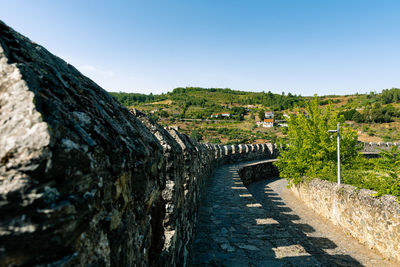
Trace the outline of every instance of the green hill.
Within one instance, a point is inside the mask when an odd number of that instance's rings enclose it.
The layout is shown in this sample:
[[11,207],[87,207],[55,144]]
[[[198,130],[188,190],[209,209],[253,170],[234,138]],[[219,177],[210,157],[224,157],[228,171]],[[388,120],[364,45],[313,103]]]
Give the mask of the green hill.
[[[165,94],[148,94],[113,92],[109,93],[126,106],[139,109],[143,111],[163,125],[179,127],[181,131],[186,133],[198,140],[207,142],[231,144],[238,143],[253,143],[274,141],[278,138],[284,138],[286,129],[278,126],[271,128],[257,127],[256,123],[265,111],[275,111],[275,119],[284,120],[283,114],[289,114],[294,112],[296,108],[302,108],[310,98],[298,95],[286,94],[275,94],[271,92],[249,92],[234,90],[226,88],[217,88],[179,87]],[[346,127],[351,127],[359,131],[359,140],[368,142],[391,141],[400,141],[399,103],[400,97],[400,89],[395,88],[384,90],[380,93],[359,94],[342,96],[332,95],[320,97],[320,106],[331,104],[334,109],[346,118],[347,122]],[[225,117],[215,115],[225,113]]]

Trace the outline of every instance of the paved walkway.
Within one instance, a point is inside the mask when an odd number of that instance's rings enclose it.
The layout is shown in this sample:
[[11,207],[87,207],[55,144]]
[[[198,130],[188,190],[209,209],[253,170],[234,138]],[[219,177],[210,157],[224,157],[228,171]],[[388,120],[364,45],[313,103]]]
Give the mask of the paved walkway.
[[199,211],[199,220],[196,230],[196,238],[193,245],[191,266],[396,266],[396,264],[387,261],[381,256],[368,249],[350,237],[343,234],[341,230],[325,219],[320,217],[293,196],[287,188],[285,180],[276,178],[254,183],[247,189],[242,183],[237,170],[246,163],[229,165],[218,168],[207,184],[206,193]]

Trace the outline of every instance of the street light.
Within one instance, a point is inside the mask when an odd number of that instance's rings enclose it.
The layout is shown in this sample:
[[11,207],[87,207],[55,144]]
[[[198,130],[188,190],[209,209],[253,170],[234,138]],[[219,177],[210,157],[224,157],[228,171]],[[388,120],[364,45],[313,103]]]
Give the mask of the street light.
[[337,123],[337,129],[335,130],[328,130],[328,132],[333,133],[337,133],[337,157],[338,175],[338,184],[339,186],[341,182],[341,178],[340,157],[340,136],[339,131],[340,123]]

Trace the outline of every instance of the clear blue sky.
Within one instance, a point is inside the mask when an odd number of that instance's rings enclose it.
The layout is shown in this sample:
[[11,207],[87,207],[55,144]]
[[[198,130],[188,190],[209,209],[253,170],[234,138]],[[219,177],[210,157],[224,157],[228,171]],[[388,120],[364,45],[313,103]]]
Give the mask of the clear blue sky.
[[134,1],[67,0],[63,1],[47,0],[5,0],[1,2],[0,19],[15,29],[75,66],[108,91],[119,91],[149,93],[167,92],[178,86],[220,87],[252,91],[289,92],[304,95],[320,94],[319,95],[377,91],[385,88],[400,87],[400,0],[376,0],[238,0]]

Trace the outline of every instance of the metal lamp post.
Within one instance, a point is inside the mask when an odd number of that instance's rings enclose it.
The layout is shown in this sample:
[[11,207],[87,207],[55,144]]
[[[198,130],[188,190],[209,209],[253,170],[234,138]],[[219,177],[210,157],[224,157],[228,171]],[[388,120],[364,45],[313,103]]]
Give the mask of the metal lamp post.
[[337,133],[337,157],[338,175],[338,185],[342,184],[341,183],[341,177],[340,154],[340,135],[339,131],[340,123],[337,123],[337,129],[335,130],[328,130],[328,132],[333,133]]

